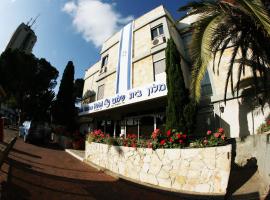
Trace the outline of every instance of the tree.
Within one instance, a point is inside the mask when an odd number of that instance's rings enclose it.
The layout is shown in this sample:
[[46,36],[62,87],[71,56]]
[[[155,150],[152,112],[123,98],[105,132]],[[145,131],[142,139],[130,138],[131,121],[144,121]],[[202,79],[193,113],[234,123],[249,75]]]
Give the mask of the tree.
[[69,61],[64,71],[57,96],[54,107],[53,112],[54,119],[57,124],[65,126],[70,130],[74,128],[75,122],[75,101],[73,89],[74,87],[74,66],[72,61]]
[[81,97],[82,98],[84,83],[84,79],[76,79],[74,83],[74,88],[73,95],[76,101],[80,101]]
[[186,131],[185,121],[184,116],[184,107],[188,104],[189,100],[188,95],[188,90],[186,89],[183,75],[180,64],[181,62],[180,55],[177,49],[175,44],[172,39],[169,39],[167,43],[166,54],[166,64],[167,84],[168,92],[167,96],[166,119],[166,130],[172,129],[176,129],[179,131]]
[[26,118],[34,119],[39,120],[45,119],[49,108],[51,103],[54,96],[53,90],[56,84],[56,80],[58,76],[58,71],[48,62],[44,58],[38,59],[32,54],[29,55],[17,50],[11,50],[9,49],[2,53],[0,57],[0,80],[7,93],[6,104],[12,107],[12,108],[21,110],[22,116],[21,116],[23,121]]
[[[194,1],[181,8],[180,11],[189,11],[186,17],[198,15],[199,16],[198,20],[192,24],[193,32],[190,48],[191,57],[193,64],[191,89],[192,95],[198,103],[200,96],[200,85],[209,64],[212,59],[213,61],[213,70],[219,72],[219,68],[222,56],[226,49],[232,48],[232,52],[228,69],[225,85],[224,100],[226,100],[227,91],[229,82],[231,83],[231,91],[234,96],[233,67],[238,67],[236,89],[238,95],[240,82],[245,74],[245,68],[248,67],[252,69],[252,75],[254,84],[257,90],[258,88],[258,76],[263,78],[263,82],[265,89],[267,85],[267,72],[270,65],[270,53],[269,49],[270,41],[270,22],[269,13],[264,5],[260,0],[207,0],[203,1]],[[219,52],[219,57],[217,70],[215,64],[216,57]],[[236,54],[241,54],[239,59]],[[237,63],[240,65],[233,65]]]

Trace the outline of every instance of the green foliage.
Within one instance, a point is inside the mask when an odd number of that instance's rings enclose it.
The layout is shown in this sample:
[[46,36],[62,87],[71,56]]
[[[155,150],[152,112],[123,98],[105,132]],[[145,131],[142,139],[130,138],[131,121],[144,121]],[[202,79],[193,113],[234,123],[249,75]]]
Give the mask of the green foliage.
[[167,84],[168,92],[167,96],[166,119],[166,130],[173,129],[181,130],[186,131],[184,115],[183,114],[185,105],[189,102],[188,95],[188,90],[186,89],[183,75],[180,64],[181,62],[180,55],[172,39],[169,39],[167,43],[166,54],[166,64]]
[[70,130],[74,129],[75,127],[75,118],[76,114],[75,105],[75,101],[73,89],[74,87],[74,66],[72,62],[73,61],[69,61],[63,73],[63,74],[59,89],[53,108],[53,114],[54,122],[57,124],[65,126]]
[[[269,69],[270,59],[269,44],[270,46],[270,21],[269,12],[260,0],[235,0],[233,1],[207,0],[205,1],[198,1],[190,2],[179,10],[184,11],[188,11],[187,17],[196,15],[199,18],[192,24],[193,32],[190,48],[190,53],[193,64],[191,89],[193,98],[198,102],[200,98],[200,90],[201,82],[211,61],[213,60],[213,71],[219,74],[219,69],[222,57],[225,51],[230,47],[232,51],[227,71],[227,77],[225,81],[225,85],[224,100],[226,100],[228,87],[230,82],[231,91],[234,96],[234,89],[233,76],[237,77],[236,90],[238,96],[239,87],[241,79],[245,74],[245,68],[252,68],[253,81],[256,89],[260,90],[258,77],[262,77],[264,87],[267,87],[267,74]],[[236,76],[233,73],[233,68],[238,68]],[[218,66],[214,65],[218,54]],[[240,65],[233,65],[237,63]]]
[[38,59],[32,54],[26,54],[17,50],[7,50],[1,54],[0,61],[0,80],[1,84],[4,88],[7,94],[6,104],[11,107],[20,109],[22,114],[22,122],[26,118],[35,119],[37,120],[42,119],[46,119],[48,115],[49,108],[54,97],[53,89],[56,84],[56,80],[58,76],[58,70],[54,67],[48,62],[44,58]]
[[76,79],[74,83],[74,88],[73,95],[75,99],[76,101],[76,99],[80,99],[82,98],[84,83],[84,79]]
[[189,133],[193,133],[193,132],[195,128],[196,122],[197,110],[198,110],[196,102],[193,100],[191,100],[184,108],[183,115],[184,115],[186,131]]

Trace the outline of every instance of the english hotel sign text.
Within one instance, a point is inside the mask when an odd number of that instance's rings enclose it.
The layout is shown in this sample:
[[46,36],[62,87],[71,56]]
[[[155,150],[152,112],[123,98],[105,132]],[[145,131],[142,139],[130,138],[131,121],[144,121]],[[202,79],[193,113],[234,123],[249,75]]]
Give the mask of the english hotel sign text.
[[129,90],[126,93],[122,94],[117,94],[116,96],[100,100],[89,104],[83,105],[82,106],[80,110],[80,115],[82,115],[92,113],[99,111],[101,111],[112,108],[120,106],[138,102],[164,96],[167,95],[167,87],[165,83],[154,83],[152,84],[142,88],[137,88]]

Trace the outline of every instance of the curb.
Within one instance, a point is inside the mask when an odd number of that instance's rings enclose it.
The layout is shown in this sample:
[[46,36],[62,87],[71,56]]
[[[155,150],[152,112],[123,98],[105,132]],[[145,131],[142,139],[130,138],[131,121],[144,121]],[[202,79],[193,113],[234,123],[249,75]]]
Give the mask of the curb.
[[84,160],[85,159],[81,157],[76,154],[70,149],[65,149],[65,153],[66,152],[77,159],[83,162]]

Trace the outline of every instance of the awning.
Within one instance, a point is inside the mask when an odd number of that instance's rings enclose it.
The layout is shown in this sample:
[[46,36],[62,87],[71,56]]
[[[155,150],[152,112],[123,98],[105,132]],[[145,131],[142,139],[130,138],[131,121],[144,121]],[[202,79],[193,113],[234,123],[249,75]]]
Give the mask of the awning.
[[102,111],[88,114],[86,115],[81,116],[82,120],[78,120],[81,121],[85,121],[88,117],[89,121],[90,121],[94,119],[102,119],[115,120],[119,120],[125,117],[132,116],[141,115],[147,113],[157,113],[165,111],[167,101],[166,97],[167,96],[148,100],[147,101],[139,102],[127,105],[123,105],[118,107],[107,110]]

